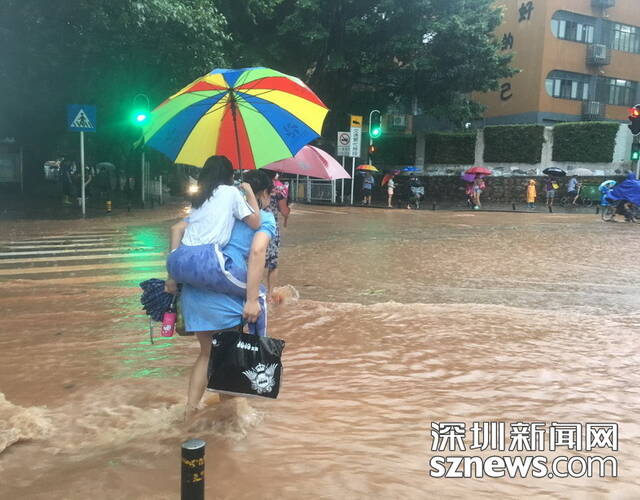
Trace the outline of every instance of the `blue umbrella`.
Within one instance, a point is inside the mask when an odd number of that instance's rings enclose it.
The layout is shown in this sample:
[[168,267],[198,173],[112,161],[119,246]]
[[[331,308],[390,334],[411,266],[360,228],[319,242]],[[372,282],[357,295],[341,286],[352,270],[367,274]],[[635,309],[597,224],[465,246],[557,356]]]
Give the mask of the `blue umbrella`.
[[416,167],[414,166],[410,166],[402,169],[403,172],[414,172],[420,170]]

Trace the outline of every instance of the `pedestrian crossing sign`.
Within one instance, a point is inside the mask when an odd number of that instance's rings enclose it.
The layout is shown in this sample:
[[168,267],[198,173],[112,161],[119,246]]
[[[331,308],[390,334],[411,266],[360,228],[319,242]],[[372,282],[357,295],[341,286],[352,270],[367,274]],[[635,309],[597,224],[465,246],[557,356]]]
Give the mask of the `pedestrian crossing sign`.
[[92,132],[96,131],[96,106],[86,105],[73,104],[68,105],[67,114],[68,128],[73,131]]

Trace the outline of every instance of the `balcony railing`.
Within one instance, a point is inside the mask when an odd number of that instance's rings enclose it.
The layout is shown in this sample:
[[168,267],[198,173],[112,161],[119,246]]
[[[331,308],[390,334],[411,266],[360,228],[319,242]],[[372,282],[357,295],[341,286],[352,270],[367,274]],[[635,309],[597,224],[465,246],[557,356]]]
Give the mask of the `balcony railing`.
[[610,64],[611,56],[611,52],[607,45],[603,44],[591,44],[587,46],[587,54],[586,61],[588,65],[597,66],[602,66]]
[[582,106],[582,119],[585,121],[595,121],[604,119],[606,115],[606,104],[602,102],[598,101],[583,101]]

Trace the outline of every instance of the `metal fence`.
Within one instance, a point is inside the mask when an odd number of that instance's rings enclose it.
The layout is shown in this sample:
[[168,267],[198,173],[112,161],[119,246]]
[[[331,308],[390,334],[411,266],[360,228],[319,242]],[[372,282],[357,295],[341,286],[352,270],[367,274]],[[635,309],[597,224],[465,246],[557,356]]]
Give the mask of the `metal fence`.
[[339,197],[337,181],[314,179],[305,177],[293,180],[290,187],[292,201],[299,201],[327,203],[335,204]]

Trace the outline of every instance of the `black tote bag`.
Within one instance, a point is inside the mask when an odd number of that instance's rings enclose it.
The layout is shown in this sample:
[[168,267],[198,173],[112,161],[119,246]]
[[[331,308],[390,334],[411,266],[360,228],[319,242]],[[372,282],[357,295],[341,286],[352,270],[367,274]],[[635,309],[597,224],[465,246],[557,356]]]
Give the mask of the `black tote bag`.
[[275,399],[279,392],[282,374],[282,366],[281,357],[285,344],[284,340],[268,337],[261,337],[235,330],[231,330],[218,333],[213,336],[213,347],[209,362],[209,378],[207,389],[211,391],[237,395],[263,397]]

